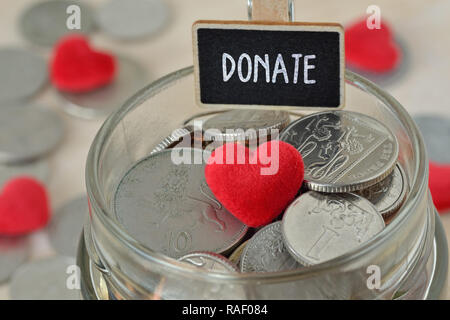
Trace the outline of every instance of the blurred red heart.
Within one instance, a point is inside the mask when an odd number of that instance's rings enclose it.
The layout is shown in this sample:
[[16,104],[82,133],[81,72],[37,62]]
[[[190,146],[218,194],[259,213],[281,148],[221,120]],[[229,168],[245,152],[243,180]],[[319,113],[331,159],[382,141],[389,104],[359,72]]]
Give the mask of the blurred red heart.
[[366,19],[363,19],[346,28],[345,33],[345,52],[347,64],[362,70],[377,73],[382,73],[391,71],[400,64],[402,56],[401,51],[394,39],[390,28],[383,20],[380,24],[380,29],[368,29]]
[[432,195],[433,202],[438,211],[444,211],[450,209],[450,165],[439,164],[431,162],[429,164],[429,185],[430,191]]
[[105,52],[97,51],[91,48],[88,41],[84,36],[78,35],[70,35],[63,38],[55,45],[50,73],[52,84],[60,90],[71,92],[86,92],[109,84],[114,78],[116,70],[116,64],[115,57]]
[[28,233],[44,227],[47,223],[49,219],[49,208],[47,194],[45,188],[37,181],[31,178],[25,177],[22,177],[11,180],[6,183],[0,196],[0,235],[19,235]]
[[304,165],[300,153],[290,144],[280,141],[270,141],[259,146],[257,150],[253,152],[241,144],[233,143],[227,143],[213,151],[207,163],[205,170],[206,181],[212,192],[225,208],[246,225],[253,227],[257,227],[267,224],[276,218],[289,204],[293,200],[302,184],[304,173]]

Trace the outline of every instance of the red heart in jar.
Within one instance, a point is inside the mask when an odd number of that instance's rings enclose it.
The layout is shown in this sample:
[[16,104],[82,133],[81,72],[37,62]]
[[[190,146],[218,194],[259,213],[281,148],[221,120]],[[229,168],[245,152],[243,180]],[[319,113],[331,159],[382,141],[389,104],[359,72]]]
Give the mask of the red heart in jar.
[[257,150],[251,151],[243,145],[235,143],[228,143],[214,150],[207,162],[205,169],[205,175],[206,181],[212,192],[225,208],[246,225],[253,227],[258,227],[267,224],[276,218],[289,204],[297,194],[302,184],[304,176],[304,164],[299,151],[289,144],[281,141],[270,141],[259,146]]
[[78,35],[70,35],[61,39],[56,45],[54,49],[50,73],[52,84],[60,90],[74,93],[90,91],[106,85],[113,81],[116,70],[116,62],[114,56],[104,52],[97,51],[91,48],[88,41],[84,36]]
[[45,188],[37,181],[31,178],[25,177],[22,177],[11,180],[6,183],[0,196],[0,235],[19,235],[28,233],[44,227],[47,223],[49,219],[49,207],[47,195]]

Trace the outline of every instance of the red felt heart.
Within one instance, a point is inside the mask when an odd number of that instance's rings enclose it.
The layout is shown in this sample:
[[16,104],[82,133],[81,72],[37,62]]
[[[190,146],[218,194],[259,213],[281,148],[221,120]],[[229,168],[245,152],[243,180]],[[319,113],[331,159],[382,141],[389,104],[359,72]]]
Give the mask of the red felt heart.
[[70,35],[61,39],[55,46],[50,71],[52,84],[60,90],[71,92],[83,92],[90,91],[108,84],[113,80],[116,70],[116,62],[114,56],[107,53],[94,50],[90,47],[87,39],[80,35]]
[[241,144],[227,143],[213,151],[207,163],[205,170],[206,182],[216,197],[228,211],[245,224],[252,227],[258,227],[269,223],[281,213],[294,198],[302,184],[304,173],[304,165],[300,153],[290,144],[280,141],[270,141],[259,146],[257,150],[253,152]]
[[359,69],[376,73],[382,73],[391,71],[401,62],[401,51],[395,42],[390,27],[384,22],[380,22],[380,29],[368,29],[365,18],[346,28],[345,33],[345,48],[346,60],[349,65]]
[[0,234],[5,235],[18,235],[25,234],[38,229],[46,225],[49,219],[49,208],[47,194],[45,188],[37,181],[31,178],[25,177],[22,177],[11,180],[6,183],[0,196]]
[[450,209],[450,165],[438,164],[431,162],[429,164],[429,186],[432,196],[433,202],[438,211],[444,211]]

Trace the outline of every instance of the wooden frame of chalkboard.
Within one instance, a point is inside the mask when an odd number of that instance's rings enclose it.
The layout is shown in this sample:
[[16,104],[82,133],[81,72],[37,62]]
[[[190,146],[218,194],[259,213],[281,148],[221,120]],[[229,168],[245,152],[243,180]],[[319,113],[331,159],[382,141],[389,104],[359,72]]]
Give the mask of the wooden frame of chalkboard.
[[[344,30],[340,24],[332,23],[272,22],[262,21],[229,21],[201,20],[194,23],[192,28],[195,86],[195,99],[199,106],[211,108],[309,110],[337,110],[344,107],[345,101],[344,75],[345,71]],[[308,65],[307,57],[312,57],[312,48],[320,53],[320,64],[323,68],[318,72],[314,65]],[[276,66],[280,53],[276,54],[277,47],[290,55],[282,65],[287,66],[282,73]],[[307,71],[318,76],[317,82],[307,79]],[[299,59],[302,55],[304,75],[300,76]],[[235,69],[224,70],[231,64]],[[305,48],[296,43],[306,43]],[[265,83],[263,79],[264,75],[261,70],[265,70]],[[312,81],[319,86],[311,86]],[[287,75],[288,68],[292,74]],[[293,60],[295,51],[297,58]],[[297,50],[307,50],[302,53]]]

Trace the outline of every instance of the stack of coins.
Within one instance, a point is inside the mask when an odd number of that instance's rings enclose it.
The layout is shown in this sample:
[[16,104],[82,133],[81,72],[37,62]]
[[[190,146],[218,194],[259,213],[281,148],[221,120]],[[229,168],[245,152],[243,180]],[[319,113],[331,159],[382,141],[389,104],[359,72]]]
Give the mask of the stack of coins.
[[[119,182],[112,205],[117,219],[131,235],[148,247],[208,272],[275,272],[295,270],[328,261],[356,249],[382,231],[402,205],[408,193],[408,182],[403,168],[398,159],[399,147],[396,137],[387,127],[375,119],[363,114],[346,111],[329,111],[316,113],[306,116],[299,115],[291,122],[291,115],[283,111],[232,110],[223,112],[203,114],[186,120],[179,129],[155,147],[150,155],[132,166]],[[258,134],[262,130],[278,129],[282,132],[267,139],[279,139],[293,145],[302,155],[305,168],[305,179],[298,196],[277,220],[259,229],[249,228],[238,220],[215,198],[205,181],[204,168],[210,149],[205,140],[243,143],[260,142]],[[157,298],[174,298],[174,290],[163,290],[171,282],[166,279],[158,284]],[[172,156],[183,153],[190,155],[191,164],[176,164]],[[186,144],[184,138],[191,138],[198,135],[202,136],[200,143]],[[208,134],[211,128],[216,132],[213,137]]]

